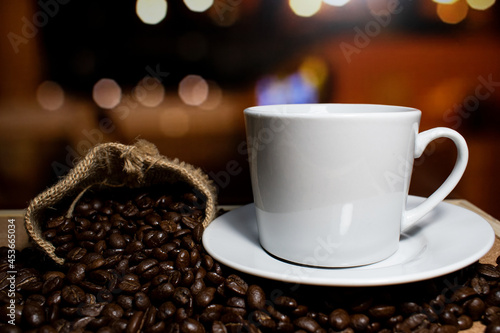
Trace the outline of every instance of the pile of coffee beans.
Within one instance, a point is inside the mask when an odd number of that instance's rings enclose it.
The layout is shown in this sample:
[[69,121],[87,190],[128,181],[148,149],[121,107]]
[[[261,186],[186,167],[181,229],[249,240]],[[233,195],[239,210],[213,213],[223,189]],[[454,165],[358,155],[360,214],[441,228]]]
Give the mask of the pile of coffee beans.
[[[0,248],[0,332],[100,332],[237,333],[241,332],[254,333],[419,332],[451,333],[470,328],[475,320],[486,324],[486,332],[500,332],[500,270],[498,266],[477,263],[452,274],[422,282],[384,287],[339,288],[291,284],[264,279],[240,273],[222,265],[207,254],[202,245],[204,201],[185,185],[175,184],[168,187],[141,189],[121,189],[90,191],[81,198],[69,215],[67,208],[57,207],[47,216],[42,235],[55,245],[57,255],[66,259],[64,266],[58,266],[37,249],[28,248],[16,253],[15,267],[9,266],[7,248]],[[12,281],[12,271],[16,272]]]

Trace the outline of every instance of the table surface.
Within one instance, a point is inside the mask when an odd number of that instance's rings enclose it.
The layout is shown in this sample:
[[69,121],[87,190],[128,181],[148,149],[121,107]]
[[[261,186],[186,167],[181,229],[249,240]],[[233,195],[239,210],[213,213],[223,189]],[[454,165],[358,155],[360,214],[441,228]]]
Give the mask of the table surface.
[[[8,244],[7,239],[7,225],[10,224],[8,219],[13,220],[16,232],[15,244],[17,249],[21,249],[30,245],[28,236],[24,228],[24,210],[0,210],[0,227],[5,228],[0,231],[0,245]],[[493,228],[497,237],[496,238],[494,244],[488,253],[480,259],[480,262],[495,264],[497,256],[500,256],[500,222],[468,201],[459,199],[455,199],[451,200],[446,200],[446,202],[469,209],[486,219]],[[484,332],[484,326],[479,322],[475,322],[472,328],[463,332],[470,332],[474,333],[479,332]],[[237,206],[222,206],[222,208],[229,210]]]

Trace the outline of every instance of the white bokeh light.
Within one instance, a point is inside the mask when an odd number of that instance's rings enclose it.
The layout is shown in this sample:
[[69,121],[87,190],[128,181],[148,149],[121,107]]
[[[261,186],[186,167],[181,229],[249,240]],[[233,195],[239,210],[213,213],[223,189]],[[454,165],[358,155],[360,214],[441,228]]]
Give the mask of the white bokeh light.
[[289,3],[290,7],[295,14],[299,16],[306,17],[310,17],[317,13],[320,9],[321,8],[322,0],[289,0]]
[[93,88],[93,94],[92,94],[94,102],[100,107],[106,109],[111,109],[118,105],[121,101],[122,93],[121,89],[117,82],[111,79],[107,78],[103,78],[96,83]]
[[157,24],[163,20],[166,16],[167,12],[167,8],[168,8],[166,0],[137,0],[136,5],[136,12],[141,21],[147,24],[153,25]]
[[58,109],[64,104],[65,96],[63,88],[57,83],[52,81],[43,81],[37,88],[36,93],[36,97],[38,102],[41,107],[47,110],[53,111]]
[[207,81],[200,76],[196,75],[188,75],[183,78],[179,84],[178,92],[179,96],[184,103],[188,105],[197,106],[202,104],[207,99],[209,91],[209,87]]
[[185,5],[192,11],[197,12],[203,12],[207,10],[214,4],[214,0],[183,0]]

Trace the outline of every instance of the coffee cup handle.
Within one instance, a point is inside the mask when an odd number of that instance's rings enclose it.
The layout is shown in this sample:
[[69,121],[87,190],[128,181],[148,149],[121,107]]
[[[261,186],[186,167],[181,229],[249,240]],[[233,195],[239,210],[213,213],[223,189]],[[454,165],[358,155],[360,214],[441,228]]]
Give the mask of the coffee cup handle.
[[429,143],[438,138],[449,138],[454,142],[457,148],[457,158],[453,169],[448,177],[435,192],[419,205],[417,207],[404,211],[402,220],[401,229],[403,231],[414,225],[420,219],[434,208],[447,197],[450,192],[455,188],[465,171],[468,160],[468,148],[465,139],[457,132],[449,128],[438,127],[419,133],[416,138],[414,157],[415,159],[420,157]]

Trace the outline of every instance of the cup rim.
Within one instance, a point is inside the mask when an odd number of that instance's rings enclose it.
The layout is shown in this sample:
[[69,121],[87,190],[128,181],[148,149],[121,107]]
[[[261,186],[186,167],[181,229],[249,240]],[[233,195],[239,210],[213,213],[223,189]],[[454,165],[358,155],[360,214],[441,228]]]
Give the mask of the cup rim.
[[[344,116],[355,117],[373,115],[381,115],[388,116],[398,114],[398,115],[411,114],[421,114],[420,110],[412,107],[392,105],[378,104],[352,103],[307,103],[303,104],[284,104],[260,105],[249,107],[244,109],[244,113],[249,115],[268,116],[293,117],[321,117]],[[324,108],[330,108],[334,110],[327,110]],[[358,109],[363,107],[363,111]],[[304,111],[307,107],[308,109]],[[314,108],[315,110],[310,110]]]

